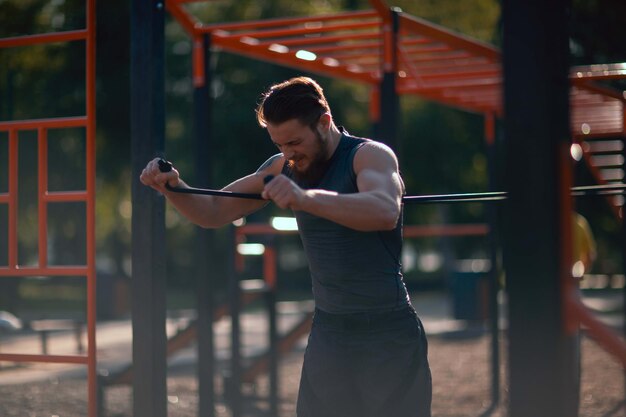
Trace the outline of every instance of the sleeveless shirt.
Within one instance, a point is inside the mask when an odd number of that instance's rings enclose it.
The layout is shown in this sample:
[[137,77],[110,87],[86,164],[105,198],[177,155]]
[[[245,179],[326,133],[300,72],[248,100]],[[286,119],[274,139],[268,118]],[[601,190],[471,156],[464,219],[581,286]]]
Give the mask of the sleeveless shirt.
[[[313,291],[316,307],[329,313],[342,314],[398,309],[409,305],[409,297],[403,281],[401,268],[402,228],[402,212],[395,229],[388,231],[378,231],[368,232],[358,231],[303,211],[294,211],[304,249],[308,259]],[[283,168],[283,173],[304,188],[316,188],[345,193],[354,193],[358,192],[353,163],[355,152],[369,140],[348,135],[344,130],[337,148],[329,161],[328,169],[318,184],[299,184],[286,164]]]

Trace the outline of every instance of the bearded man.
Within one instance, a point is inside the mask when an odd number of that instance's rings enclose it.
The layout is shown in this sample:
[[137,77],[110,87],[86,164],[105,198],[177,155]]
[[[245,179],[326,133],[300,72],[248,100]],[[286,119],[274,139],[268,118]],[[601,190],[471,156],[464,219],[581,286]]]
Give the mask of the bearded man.
[[[319,84],[308,77],[297,77],[272,86],[262,96],[257,109],[257,120],[267,131],[280,152],[270,158],[254,173],[240,178],[223,189],[239,193],[260,193],[266,201],[174,193],[165,187],[187,187],[176,168],[161,173],[157,158],[149,162],[140,177],[141,182],[159,191],[185,216],[198,225],[209,228],[220,227],[260,209],[271,201],[280,207],[293,211],[308,260],[315,303],[315,313],[303,364],[297,407],[298,417],[429,417],[431,413],[431,376],[427,356],[427,342],[423,326],[412,305],[403,280],[401,267],[403,182],[399,173],[397,157],[389,147],[377,141],[353,136],[334,123],[330,108]],[[274,178],[268,182],[263,181],[269,176]]]

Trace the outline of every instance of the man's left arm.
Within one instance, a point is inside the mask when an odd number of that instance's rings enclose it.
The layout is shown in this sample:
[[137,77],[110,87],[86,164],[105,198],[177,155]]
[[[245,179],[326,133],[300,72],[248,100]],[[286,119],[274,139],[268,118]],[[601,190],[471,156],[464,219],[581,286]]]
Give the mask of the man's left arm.
[[267,197],[272,199],[280,207],[301,210],[332,221],[347,227],[362,231],[370,231],[391,230],[396,226],[401,210],[401,202],[403,186],[398,170],[398,163],[395,155],[386,145],[372,141],[361,147],[356,153],[353,164],[356,175],[358,192],[350,194],[340,194],[332,191],[322,190],[302,190],[294,183],[284,176],[277,177],[266,187]]

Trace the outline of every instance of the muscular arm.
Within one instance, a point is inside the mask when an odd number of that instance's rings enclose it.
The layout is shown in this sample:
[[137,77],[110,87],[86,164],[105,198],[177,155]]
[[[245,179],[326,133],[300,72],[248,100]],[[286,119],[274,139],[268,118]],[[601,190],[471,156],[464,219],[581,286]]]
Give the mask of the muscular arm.
[[[205,195],[184,194],[168,191],[165,187],[166,182],[173,187],[187,187],[176,169],[169,172],[160,172],[157,164],[158,159],[153,159],[143,171],[140,178],[142,183],[151,187],[164,194],[170,203],[183,215],[197,225],[207,228],[215,228],[220,227],[262,208],[268,201],[220,197]],[[278,175],[282,167],[283,158],[275,156],[271,158],[262,165],[256,173],[241,178],[226,186],[222,190],[246,193],[260,193],[264,188],[263,178],[267,175]]]
[[354,167],[359,192],[351,194],[339,194],[335,192],[324,190],[304,190],[300,189],[286,177],[282,176],[276,178],[265,187],[264,197],[272,199],[278,205],[284,208],[288,207],[294,210],[301,210],[357,230],[366,231],[389,230],[395,228],[401,209],[401,200],[403,189],[403,184],[398,172],[398,166],[396,157],[388,147],[376,142],[370,142],[357,151],[354,161]]

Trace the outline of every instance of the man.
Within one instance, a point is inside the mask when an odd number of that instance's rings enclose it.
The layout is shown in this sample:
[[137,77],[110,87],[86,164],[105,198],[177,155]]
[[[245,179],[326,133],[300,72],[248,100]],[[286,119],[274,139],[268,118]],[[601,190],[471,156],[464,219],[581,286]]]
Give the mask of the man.
[[[297,408],[298,417],[430,417],[431,379],[427,355],[427,342],[422,325],[411,305],[401,274],[402,206],[403,183],[398,171],[397,157],[386,145],[371,140],[354,137],[335,125],[321,87],[310,78],[298,77],[273,86],[263,96],[257,110],[257,120],[267,131],[280,152],[269,159],[253,174],[243,177],[223,189],[234,192],[257,193],[281,207],[293,210],[309,262],[316,310],[303,365]],[[262,208],[268,201],[172,193],[165,188],[166,183],[173,187],[186,187],[176,169],[160,173],[156,159],[148,163],[141,175],[141,182],[163,193],[181,213],[202,227],[219,227]],[[265,185],[263,179],[269,175],[275,177]]]

